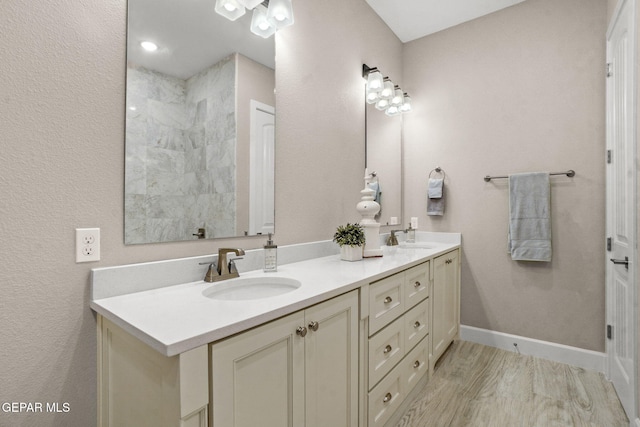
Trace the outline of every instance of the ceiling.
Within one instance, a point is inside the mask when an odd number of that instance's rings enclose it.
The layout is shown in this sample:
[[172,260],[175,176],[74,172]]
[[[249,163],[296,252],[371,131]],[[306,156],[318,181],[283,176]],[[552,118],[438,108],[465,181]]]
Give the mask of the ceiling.
[[[129,0],[128,21],[128,60],[134,64],[184,79],[215,63],[234,52],[238,52],[271,68],[275,67],[275,53],[274,38],[263,39],[250,33],[251,12],[234,22],[229,21],[214,13],[212,0],[192,0],[188,1],[166,0]],[[521,2],[525,0],[365,0],[384,21],[402,42],[407,42],[485,15]],[[159,45],[159,50],[151,54],[142,50],[139,43],[144,40],[150,40]]]
[[383,20],[402,42],[408,42],[445,29],[480,17],[510,6],[520,3],[526,0],[366,0],[370,6]]

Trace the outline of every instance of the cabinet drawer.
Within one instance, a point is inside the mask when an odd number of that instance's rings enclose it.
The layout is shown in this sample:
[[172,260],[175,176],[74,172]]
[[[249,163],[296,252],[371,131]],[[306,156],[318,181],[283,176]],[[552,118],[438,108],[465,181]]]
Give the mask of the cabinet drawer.
[[407,353],[411,349],[428,334],[429,328],[429,300],[426,299],[409,311],[403,316],[405,332],[404,336],[405,338],[405,350]]
[[403,386],[403,371],[400,369],[394,369],[391,373],[380,382],[373,390],[369,392],[368,399],[368,427],[381,427],[399,407],[404,399]]
[[430,338],[426,337],[409,353],[401,363],[403,374],[403,385],[405,394],[408,395],[420,380],[428,371],[428,343]]
[[404,318],[399,318],[369,339],[369,389],[379,382],[405,355],[405,343],[404,330],[405,332]]
[[405,275],[405,309],[408,309],[423,300],[429,296],[429,270],[430,262],[424,263],[406,270]]
[[403,314],[404,310],[404,273],[399,273],[371,284],[369,288],[369,335],[371,336],[393,320]]

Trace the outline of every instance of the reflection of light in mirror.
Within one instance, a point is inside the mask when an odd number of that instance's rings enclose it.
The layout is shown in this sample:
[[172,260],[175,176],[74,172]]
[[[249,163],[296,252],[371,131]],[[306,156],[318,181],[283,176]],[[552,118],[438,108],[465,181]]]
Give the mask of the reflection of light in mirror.
[[395,91],[395,93],[390,102],[391,106],[399,107],[402,104],[403,100],[403,93],[399,86],[396,86]]
[[268,38],[274,34],[276,30],[276,25],[268,18],[267,14],[267,10],[264,6],[260,5],[254,9],[252,19],[251,28],[251,32],[264,38]]
[[380,93],[380,97],[387,100],[391,99],[394,94],[395,85],[394,84],[390,79],[386,78],[385,77],[384,85],[382,90]]
[[386,109],[385,114],[388,116],[394,116],[400,114],[400,111],[398,107],[396,106],[391,106]]
[[143,49],[144,49],[149,52],[153,52],[157,50],[158,48],[158,46],[154,43],[150,41],[144,41],[140,43]]
[[375,105],[375,108],[379,110],[385,110],[389,105],[389,101],[385,99],[381,99],[377,101]]
[[404,93],[402,105],[399,108],[402,113],[410,112],[412,108],[411,105],[411,98],[407,95],[409,94]]
[[245,14],[245,8],[236,0],[216,0],[216,3],[214,9],[217,13],[232,21],[234,21],[239,18]]
[[135,106],[131,106],[130,105],[129,110],[134,111],[136,111],[137,108]]
[[270,0],[269,4],[268,13],[269,18],[273,19],[276,21],[278,29],[283,28],[287,26],[292,25],[294,21],[292,5],[290,0]]

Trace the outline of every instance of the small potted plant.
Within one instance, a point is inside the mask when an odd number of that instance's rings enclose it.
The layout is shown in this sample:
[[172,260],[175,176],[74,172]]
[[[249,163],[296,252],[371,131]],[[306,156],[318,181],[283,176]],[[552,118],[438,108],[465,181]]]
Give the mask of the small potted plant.
[[341,247],[341,259],[348,261],[357,261],[362,259],[363,255],[363,247],[365,243],[365,236],[364,231],[361,225],[356,223],[353,224],[349,223],[338,227],[334,235],[333,240],[335,242]]

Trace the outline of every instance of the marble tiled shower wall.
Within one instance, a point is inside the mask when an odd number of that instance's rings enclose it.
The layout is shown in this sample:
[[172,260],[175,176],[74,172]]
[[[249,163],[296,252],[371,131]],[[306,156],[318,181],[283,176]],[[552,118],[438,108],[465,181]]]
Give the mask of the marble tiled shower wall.
[[173,77],[130,64],[127,70],[126,164],[125,177],[125,243],[143,243],[194,239],[198,228],[205,227],[207,237],[236,235],[236,177],[235,56],[233,55],[186,80]]

